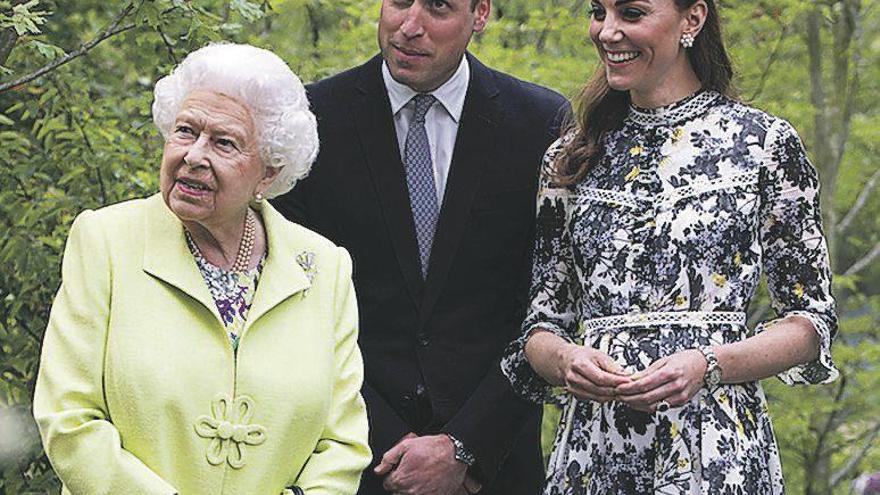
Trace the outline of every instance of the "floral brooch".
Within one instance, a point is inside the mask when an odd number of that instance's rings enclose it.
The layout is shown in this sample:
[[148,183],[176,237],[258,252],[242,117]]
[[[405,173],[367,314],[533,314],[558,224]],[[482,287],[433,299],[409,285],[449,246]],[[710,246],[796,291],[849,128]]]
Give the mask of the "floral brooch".
[[[318,272],[315,260],[316,256],[314,252],[309,251],[305,251],[296,256],[296,261],[303,270],[310,284],[314,282],[314,278],[317,276]],[[302,292],[305,295],[308,289]]]

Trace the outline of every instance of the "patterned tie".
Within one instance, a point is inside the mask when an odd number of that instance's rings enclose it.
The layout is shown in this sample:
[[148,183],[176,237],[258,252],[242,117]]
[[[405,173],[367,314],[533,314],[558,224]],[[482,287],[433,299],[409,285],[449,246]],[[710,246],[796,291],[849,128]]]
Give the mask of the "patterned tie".
[[439,212],[431,153],[425,126],[425,115],[436,100],[432,95],[420,94],[413,97],[415,108],[413,118],[410,124],[405,143],[405,159],[406,177],[411,209],[415,225],[423,278],[426,278],[431,249]]

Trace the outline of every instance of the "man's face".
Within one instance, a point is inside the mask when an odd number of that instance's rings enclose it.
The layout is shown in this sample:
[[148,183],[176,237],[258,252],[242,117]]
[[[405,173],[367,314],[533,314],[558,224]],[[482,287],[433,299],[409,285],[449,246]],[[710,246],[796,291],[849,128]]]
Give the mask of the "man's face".
[[379,24],[378,37],[381,53],[394,79],[418,92],[430,92],[445,83],[456,71],[473,33],[483,31],[489,15],[491,0],[479,0],[475,7],[471,8],[471,0],[383,0]]

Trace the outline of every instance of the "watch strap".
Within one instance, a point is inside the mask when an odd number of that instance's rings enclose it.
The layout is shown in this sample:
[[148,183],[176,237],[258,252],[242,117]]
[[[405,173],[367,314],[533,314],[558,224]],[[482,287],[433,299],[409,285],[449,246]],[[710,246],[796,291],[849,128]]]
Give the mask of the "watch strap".
[[454,458],[458,461],[463,463],[469,467],[474,465],[476,459],[472,452],[469,451],[462,442],[447,432],[446,435],[451,441],[454,447]]
[[704,356],[707,362],[707,366],[704,375],[704,386],[708,388],[713,388],[720,385],[721,377],[721,370],[719,362],[715,353],[711,346],[705,346],[698,349]]

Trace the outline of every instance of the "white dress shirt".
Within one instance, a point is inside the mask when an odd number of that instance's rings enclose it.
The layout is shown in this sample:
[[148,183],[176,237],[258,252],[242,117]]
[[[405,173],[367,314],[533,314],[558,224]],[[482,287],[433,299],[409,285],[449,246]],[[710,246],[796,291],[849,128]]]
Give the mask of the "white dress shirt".
[[[466,57],[463,56],[459,67],[449,80],[429,94],[433,95],[437,100],[428,111],[425,118],[425,127],[428,138],[434,172],[434,180],[438,201],[438,206],[442,204],[461,115],[469,83],[470,72]],[[394,80],[386,64],[383,62],[382,73],[391,106],[401,158],[405,157],[405,141],[414,110],[414,103],[410,100],[419,93],[409,87]]]

